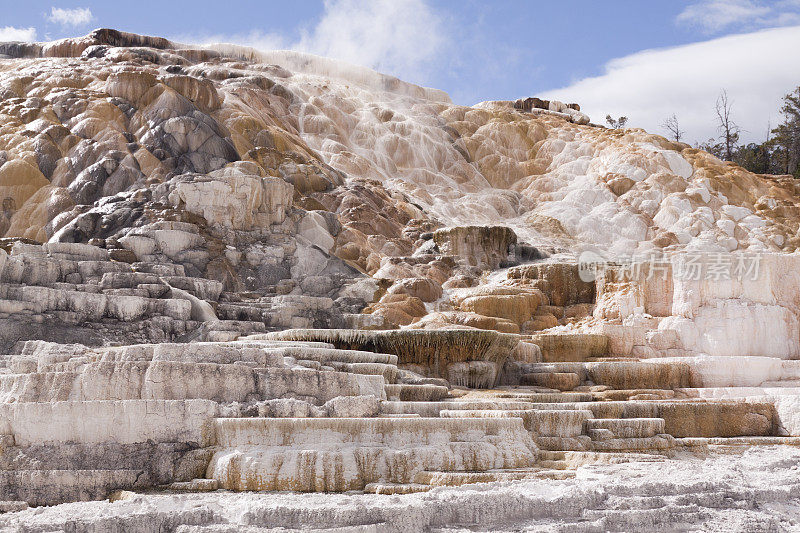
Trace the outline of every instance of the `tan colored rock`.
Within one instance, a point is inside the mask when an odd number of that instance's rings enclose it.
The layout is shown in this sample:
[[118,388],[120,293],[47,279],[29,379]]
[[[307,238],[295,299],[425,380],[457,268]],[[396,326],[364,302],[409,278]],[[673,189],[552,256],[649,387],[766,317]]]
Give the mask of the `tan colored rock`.
[[711,403],[677,402],[657,403],[657,416],[664,419],[666,423],[666,432],[676,437],[730,437],[750,435],[773,435],[775,413],[774,406],[769,403],[743,402],[717,402]]
[[444,330],[416,330],[410,329],[383,331],[369,331],[309,329],[288,330],[266,334],[262,337],[271,340],[296,340],[320,342],[328,342],[340,348],[368,350],[380,353],[392,353],[398,355],[398,364],[409,365],[417,365],[428,369],[429,375],[435,377],[444,376],[448,365],[459,362],[470,361],[491,361],[500,367],[510,355],[518,342],[519,336],[490,331],[482,331],[464,328]]
[[156,95],[151,91],[158,83],[156,77],[150,73],[139,71],[123,71],[109,75],[106,81],[106,91],[109,95],[125,99],[139,106],[145,105]]
[[474,287],[476,284],[476,279],[466,276],[460,275],[461,276],[456,276],[450,279],[441,286],[446,289],[454,289]]
[[487,389],[493,387],[496,383],[498,375],[498,369],[496,365],[491,362],[485,361],[470,361],[450,364],[447,369],[447,380],[453,387],[465,387],[479,389]]
[[540,304],[545,301],[543,294],[536,289],[528,289],[516,287],[489,285],[482,285],[477,287],[464,289],[451,290],[451,300],[456,307],[462,310],[485,316],[497,318],[512,322],[519,327],[524,323],[529,321],[536,312]]
[[425,278],[407,278],[396,281],[387,291],[387,294],[406,294],[410,296],[418,298],[424,302],[432,302],[438,300],[442,295],[442,287],[438,285],[435,281]]
[[563,307],[552,305],[540,305],[536,311],[536,315],[552,315],[561,321],[565,316],[565,308]]
[[524,363],[537,363],[542,361],[542,357],[541,348],[536,344],[524,341],[520,341],[515,348],[511,356],[511,360]]
[[129,263],[133,263],[138,261],[137,255],[130,250],[124,249],[110,249],[109,252],[109,259],[120,262]]
[[586,364],[587,378],[596,384],[609,386],[615,389],[628,390],[637,388],[670,390],[691,386],[692,379],[690,367],[684,363],[658,363],[656,358],[655,362],[635,361],[596,362]]
[[183,75],[168,75],[163,80],[164,84],[176,91],[189,100],[202,111],[206,113],[217,110],[221,106],[221,101],[211,80],[203,79],[198,79],[194,77]]
[[22,208],[29,199],[41,188],[49,185],[49,181],[44,177],[37,167],[21,159],[14,159],[0,166],[0,199],[10,199],[14,206],[14,210]]
[[547,362],[572,361],[582,361],[607,355],[608,338],[603,335],[574,333],[576,334],[539,334],[533,335],[526,341],[539,345],[541,349],[543,360]]
[[52,234],[54,229],[47,224],[59,213],[69,210],[75,203],[65,188],[45,185],[34,193],[13,215],[10,220],[10,224],[4,235],[11,237],[19,237],[30,238],[44,243]]
[[591,316],[594,308],[594,305],[590,303],[582,303],[565,307],[564,312],[564,317],[568,319],[572,319],[579,320],[586,317]]
[[518,334],[520,330],[519,326],[515,323],[504,319],[493,317],[489,317],[469,312],[457,311],[452,311],[448,312],[436,312],[428,314],[411,326],[416,329],[447,329],[456,326],[461,326],[484,330],[492,330],[504,333]]
[[635,184],[633,180],[625,176],[615,175],[611,175],[610,179],[608,179],[607,183],[609,187],[616,196],[621,196],[629,191]]
[[559,321],[557,317],[551,313],[538,313],[523,325],[525,332],[533,332],[540,331],[555,327],[559,325]]
[[595,282],[585,282],[580,279],[577,264],[563,263],[549,263],[545,262],[519,266],[509,269],[507,277],[511,280],[519,280],[519,283],[530,283],[546,295],[551,305],[562,307],[584,303],[593,303],[595,298]]
[[531,373],[522,375],[521,380],[522,384],[555,389],[563,391],[569,391],[574,389],[580,385],[580,379],[578,375],[574,373],[562,373],[553,372],[549,373]]
[[441,251],[446,254],[460,256],[470,265],[475,266],[483,265],[493,269],[498,267],[500,263],[508,259],[511,246],[517,243],[517,236],[510,228],[502,226],[462,226],[438,230],[433,235],[434,240]]
[[524,293],[509,295],[481,295],[468,297],[459,304],[461,309],[482,315],[506,319],[521,325],[529,321],[534,314],[541,300],[540,295],[535,293]]

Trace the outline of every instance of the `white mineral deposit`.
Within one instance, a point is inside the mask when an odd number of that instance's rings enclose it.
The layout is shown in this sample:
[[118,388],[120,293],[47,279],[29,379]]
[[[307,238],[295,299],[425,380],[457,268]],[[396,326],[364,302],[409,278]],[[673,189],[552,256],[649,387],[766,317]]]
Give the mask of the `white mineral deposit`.
[[19,532],[171,531],[204,533],[314,530],[335,532],[500,531],[798,531],[800,523],[800,195],[791,175],[756,174],[698,148],[639,129],[600,127],[576,104],[536,98],[457,105],[443,91],[421,87],[361,66],[298,51],[268,51],[234,45],[196,45],[100,28],[84,36],[48,42],[0,42],[0,497],[0,530]]

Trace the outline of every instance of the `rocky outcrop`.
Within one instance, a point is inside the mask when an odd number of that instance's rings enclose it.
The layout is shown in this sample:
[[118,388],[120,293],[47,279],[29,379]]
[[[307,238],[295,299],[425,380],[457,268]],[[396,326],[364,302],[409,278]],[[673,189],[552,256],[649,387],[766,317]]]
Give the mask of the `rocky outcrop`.
[[601,358],[609,355],[608,339],[605,335],[595,334],[569,333],[554,333],[550,334],[535,334],[528,337],[525,341],[539,346],[542,360],[548,362],[579,361]]
[[[326,492],[341,492],[363,489],[373,482],[410,484],[424,471],[482,471],[497,468],[519,468],[533,465],[536,448],[519,419],[481,420],[468,426],[442,418],[376,419],[222,419],[217,421],[217,441],[222,450],[215,453],[209,466],[210,475],[221,481],[220,486],[230,490],[280,490]],[[330,436],[322,442],[316,436],[321,433]],[[341,465],[333,470],[327,467],[331,464]],[[473,435],[482,435],[479,440],[473,440]]]
[[433,240],[442,253],[459,257],[465,261],[471,266],[494,269],[507,261],[514,245],[517,243],[517,236],[511,228],[500,226],[491,227],[473,226],[464,226],[437,230],[433,235]]
[[[330,298],[349,287],[329,280],[358,279],[358,274],[345,267],[337,270],[329,265],[331,258],[321,254],[320,271],[330,270],[326,285],[319,287],[313,283],[321,277],[297,276],[298,286],[294,294],[248,295],[226,291],[224,282],[197,275],[209,259],[208,242],[195,226],[185,223],[163,222],[137,228],[118,241],[120,248],[106,249],[80,243],[14,244],[9,255],[0,249],[0,321],[4,326],[0,336],[4,350],[10,350],[19,341],[35,339],[96,345],[225,337],[228,333],[259,332],[286,327],[347,324],[372,296],[368,291],[348,291],[338,300]],[[130,262],[112,259],[121,251],[131,252]],[[256,255],[252,262],[264,260]]]
[[218,225],[237,230],[266,227],[284,222],[287,213],[291,208],[294,189],[292,185],[279,178],[258,176],[258,172],[263,172],[257,165],[252,164],[222,169],[212,172],[205,176],[184,175],[168,183],[166,196],[173,206],[184,209],[188,212],[201,217],[210,225]]
[[584,304],[593,304],[595,300],[595,281],[585,281],[581,279],[578,263],[541,262],[529,264],[512,268],[508,271],[508,279],[519,285],[530,286],[540,290],[546,295],[550,305],[560,307],[566,307]]
[[[310,490],[343,491],[365,488],[370,482],[409,483],[423,470],[469,471],[532,466],[538,454],[529,434],[516,419],[459,424],[439,418],[425,419],[376,418],[380,401],[400,391],[448,390],[444,386],[424,384],[396,384],[398,356],[389,354],[338,349],[326,343],[266,340],[252,337],[225,343],[149,344],[93,349],[78,345],[68,346],[29,340],[18,354],[4,358],[0,380],[0,430],[3,434],[0,474],[8,481],[0,491],[3,498],[21,499],[35,505],[106,496],[111,490],[144,488],[206,477],[217,486],[235,490]],[[319,476],[309,478],[306,460],[319,465]],[[317,438],[319,432],[341,435],[338,441]],[[325,473],[336,462],[348,465],[344,471]],[[400,449],[411,438],[418,447]],[[272,479],[268,485],[254,480]]]
[[519,99],[513,102],[513,108],[527,112],[550,112],[554,114],[560,113],[567,116],[573,123],[584,125],[589,124],[590,120],[588,116],[580,112],[580,105],[573,103],[567,104],[557,101],[550,101],[541,99],[534,97],[527,97],[529,98]]
[[408,369],[425,376],[462,382],[466,386],[476,387],[480,383],[484,388],[494,386],[504,363],[511,354],[519,340],[516,336],[494,332],[469,329],[447,330],[358,331],[329,329],[325,330],[288,330],[265,335],[266,339],[329,342],[338,348],[396,354],[400,368]]
[[[725,255],[692,253],[674,255],[671,261],[660,263],[653,267],[647,264],[625,269],[610,265],[601,271],[598,280],[598,301],[594,316],[604,320],[599,329],[609,337],[612,351],[620,355],[677,356],[702,353],[712,356],[763,356],[793,359],[800,355],[796,289],[798,282],[795,272],[797,259],[795,255],[763,254],[755,255],[739,254]],[[708,272],[722,268],[720,275],[709,276]]]
[[[442,93],[357,67],[293,52],[262,52],[235,46],[196,48],[159,38],[100,29],[84,37],[48,43],[0,44],[0,156],[0,512],[77,500],[144,498],[131,492],[158,490],[160,494],[210,491],[209,498],[227,498],[216,489],[407,494],[445,485],[571,477],[578,465],[673,457],[730,446],[796,444],[800,429],[800,309],[795,250],[800,226],[796,184],[786,177],[754,175],[690,147],[636,129],[610,130],[590,125],[578,105],[535,99],[456,106]],[[721,266],[757,255],[760,270],[725,279]],[[223,522],[201,512],[191,522],[197,529]],[[606,528],[589,513],[582,526]],[[262,524],[249,510],[241,520]],[[682,275],[700,264],[699,278]],[[302,519],[281,527],[307,527]]]

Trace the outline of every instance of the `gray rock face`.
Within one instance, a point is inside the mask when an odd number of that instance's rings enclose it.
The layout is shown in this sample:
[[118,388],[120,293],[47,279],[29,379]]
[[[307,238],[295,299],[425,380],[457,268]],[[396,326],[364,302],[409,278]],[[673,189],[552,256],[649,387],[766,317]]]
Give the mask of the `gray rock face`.
[[220,126],[211,118],[194,109],[186,115],[170,118],[154,127],[143,136],[141,142],[149,151],[174,168],[176,172],[192,172],[207,173],[221,168],[229,162],[238,160],[239,156],[229,139],[225,138]]
[[[0,253],[0,320],[5,326],[0,334],[0,343],[8,351],[20,340],[33,339],[101,345],[111,343],[159,341],[214,336],[225,321],[246,322],[237,331],[260,331],[284,328],[346,326],[351,313],[358,313],[372,295],[367,292],[348,292],[346,287],[364,277],[361,273],[299,237],[293,238],[294,224],[288,219],[285,192],[292,187],[280,180],[282,198],[277,205],[266,195],[250,211],[256,217],[267,217],[260,227],[275,227],[274,233],[234,230],[226,225],[224,216],[216,227],[175,221],[162,221],[130,227],[122,216],[122,230],[108,230],[106,239],[99,239],[107,248],[78,243],[58,242],[37,246],[16,242],[10,254]],[[219,248],[219,241],[226,234],[241,246]],[[89,219],[84,215],[73,222],[74,233],[62,231],[61,236],[83,234],[75,224]],[[239,201],[223,194],[220,205],[226,210],[243,206],[225,205],[224,200]],[[130,204],[123,200],[111,213],[124,213]],[[122,252],[130,255],[130,263],[113,260]],[[243,298],[239,292],[248,289],[260,291]],[[259,184],[262,178],[251,176],[245,178]],[[349,296],[338,301],[339,292]],[[254,199],[247,195],[242,198],[248,202]]]

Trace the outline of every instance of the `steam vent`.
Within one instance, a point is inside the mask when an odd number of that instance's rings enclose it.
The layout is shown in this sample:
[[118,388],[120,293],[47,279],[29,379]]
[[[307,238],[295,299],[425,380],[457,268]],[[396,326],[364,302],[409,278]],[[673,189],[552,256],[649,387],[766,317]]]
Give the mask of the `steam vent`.
[[444,93],[351,65],[296,52],[263,52],[235,46],[190,47],[164,39],[101,29],[83,37],[46,43],[0,43],[0,487],[0,530],[26,532],[169,531],[207,533],[305,530],[407,533],[432,530],[625,531],[779,531],[800,525],[800,196],[791,176],[756,175],[699,150],[638,129],[598,127],[577,105],[533,98],[458,106]]

